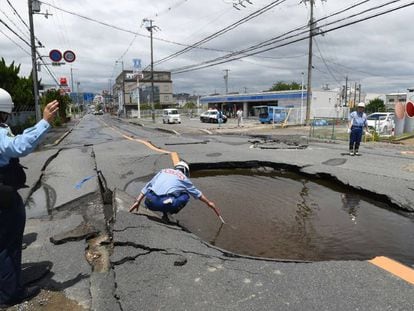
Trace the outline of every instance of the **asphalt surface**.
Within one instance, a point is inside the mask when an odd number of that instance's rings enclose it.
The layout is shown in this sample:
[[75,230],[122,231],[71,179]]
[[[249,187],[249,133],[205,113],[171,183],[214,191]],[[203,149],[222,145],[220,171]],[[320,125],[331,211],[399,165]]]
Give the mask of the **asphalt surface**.
[[[314,178],[328,179],[377,197],[412,217],[414,180],[413,157],[404,146],[363,145],[361,149],[362,157],[346,157],[347,144],[335,142],[309,141],[302,129],[279,129],[257,126],[252,122],[239,129],[230,123],[219,129],[215,125],[206,124],[201,132],[197,127],[196,120],[188,125],[164,125],[100,116],[87,115],[77,123],[73,123],[66,133],[50,134],[51,144],[46,144],[38,151],[21,160],[28,168],[28,188],[21,193],[27,203],[28,220],[25,233],[26,247],[23,252],[23,261],[27,264],[46,262],[50,268],[47,274],[31,281],[47,291],[63,293],[68,300],[75,302],[85,310],[362,310],[412,310],[414,305],[414,284],[367,261],[286,262],[242,256],[215,248],[174,223],[163,223],[158,216],[142,209],[139,215],[126,212],[137,194],[127,186],[134,182],[144,182],[161,168],[172,165],[172,151],[190,163],[193,169],[217,167],[273,166],[293,170]],[[40,310],[47,302],[34,300],[18,307],[23,310]],[[412,278],[412,270],[405,270],[406,276]],[[225,203],[220,207],[226,219]]]

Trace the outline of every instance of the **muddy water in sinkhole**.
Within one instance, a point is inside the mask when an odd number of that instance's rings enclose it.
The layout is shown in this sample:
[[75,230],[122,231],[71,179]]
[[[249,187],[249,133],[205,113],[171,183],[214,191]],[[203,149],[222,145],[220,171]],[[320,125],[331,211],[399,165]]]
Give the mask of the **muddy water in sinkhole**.
[[[389,207],[385,204],[371,199],[359,193],[324,182],[315,181],[293,173],[271,171],[267,173],[252,169],[233,169],[229,170],[208,170],[192,172],[191,181],[220,209],[226,224],[222,225],[213,212],[200,201],[191,199],[187,206],[175,217],[181,225],[210,243],[219,247],[235,253],[268,258],[304,260],[363,260],[382,255],[398,260],[408,265],[414,265],[414,219]],[[134,185],[136,189],[128,189],[136,194],[143,185],[142,181]]]

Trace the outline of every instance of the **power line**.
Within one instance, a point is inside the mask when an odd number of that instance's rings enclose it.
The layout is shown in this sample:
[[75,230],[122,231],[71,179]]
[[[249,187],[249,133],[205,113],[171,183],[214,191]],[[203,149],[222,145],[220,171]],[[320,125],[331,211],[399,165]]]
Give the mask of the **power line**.
[[123,58],[129,50],[136,39],[137,38],[137,34],[136,36],[135,34],[132,40],[125,51],[124,50],[123,54],[116,60],[119,61],[122,59],[123,59]]
[[[294,32],[294,30],[279,36],[250,47],[246,49],[213,59],[196,64],[182,67],[170,71],[174,73],[182,73],[206,68],[236,60],[246,57],[255,55],[288,45],[308,39],[309,35],[304,31],[300,33],[283,38],[287,34]],[[358,23],[405,8],[414,4],[412,1],[411,3],[407,4],[381,12],[362,18],[325,30],[321,30],[314,35],[320,35],[326,33]],[[352,18],[365,13],[399,1],[401,0],[395,0],[390,2],[361,12],[336,21],[325,24],[324,27]],[[275,46],[269,46],[277,43],[281,43]],[[288,39],[292,39],[290,41],[282,43]],[[271,47],[263,49],[266,45]],[[305,36],[300,37],[301,35]]]
[[25,33],[24,33],[14,21],[2,10],[0,8],[0,12],[4,14],[3,15],[7,18],[10,23],[12,23],[15,28],[20,31],[20,33],[24,36],[26,36],[26,39],[29,40],[29,35]]
[[1,19],[0,18],[0,23],[1,23],[14,34],[21,40],[25,43],[30,47],[32,45],[28,42],[23,38],[16,32],[6,23]]
[[26,27],[27,29],[31,29],[30,28],[27,24],[22,18],[14,7],[10,2],[11,1],[7,0],[7,2],[14,12],[14,14],[16,14],[20,20]]
[[156,14],[151,17],[157,17],[162,14],[170,12],[174,9],[175,9],[183,4],[189,0],[181,0],[179,1],[178,1],[174,4],[163,10],[158,13],[154,13]]
[[5,33],[0,29],[0,32],[8,39],[17,46],[23,51],[30,56],[31,54],[20,45],[11,38]]
[[330,68],[325,60],[325,58],[323,56],[318,44],[316,40],[314,40],[315,43],[321,59],[323,62],[329,73],[334,80],[339,84],[340,84],[340,83],[336,77],[332,72]]
[[[26,27],[30,32],[30,28],[20,15],[18,12],[10,2],[11,1],[7,0],[7,2],[12,9],[15,15],[17,15],[19,19]],[[40,46],[42,45],[40,41],[36,36],[35,38],[36,40]]]
[[249,21],[254,18],[259,16],[263,14],[267,11],[277,6],[288,0],[277,0],[270,3],[264,7],[254,12],[232,24],[223,28],[222,29],[191,45],[182,50],[181,50],[159,60],[154,63],[159,64],[172,59],[197,47],[218,37],[228,32]]
[[[97,20],[74,12],[63,9],[49,3],[43,1],[39,1],[42,3],[56,9],[57,10],[64,12],[68,14],[73,15],[86,20],[92,22],[111,28],[120,31],[128,33],[147,38],[149,38],[149,36],[148,35],[144,35],[135,31],[130,30],[122,28],[118,26],[112,25],[108,23]],[[188,46],[188,45],[180,43],[165,39],[159,38],[154,37],[153,39],[156,40],[176,45],[183,46]],[[201,49],[213,51],[218,51],[223,52],[223,51],[211,49],[209,48],[199,48]]]

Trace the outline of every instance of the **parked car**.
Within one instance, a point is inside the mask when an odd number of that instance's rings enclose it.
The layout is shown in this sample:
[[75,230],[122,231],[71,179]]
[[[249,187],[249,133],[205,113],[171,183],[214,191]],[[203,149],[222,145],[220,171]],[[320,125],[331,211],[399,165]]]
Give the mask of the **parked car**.
[[329,124],[329,122],[325,119],[313,119],[311,122],[312,126],[328,126]]
[[394,127],[394,113],[386,112],[376,112],[367,116],[367,119],[368,127],[375,130],[377,132],[381,134],[389,134],[390,132]]
[[[204,123],[204,122],[211,123],[218,123],[218,110],[216,109],[212,109],[202,113],[200,116],[200,121]],[[225,116],[222,112],[222,122],[225,123],[227,122],[227,116]]]
[[177,109],[163,109],[163,123],[179,123],[180,125],[181,121],[180,114],[179,114]]

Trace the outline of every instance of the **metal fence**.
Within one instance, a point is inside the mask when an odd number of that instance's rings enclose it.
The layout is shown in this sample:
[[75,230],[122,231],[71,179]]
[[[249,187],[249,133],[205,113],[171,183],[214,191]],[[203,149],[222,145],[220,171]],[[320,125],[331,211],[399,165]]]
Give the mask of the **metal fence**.
[[[338,140],[345,140],[345,141],[349,139],[349,134],[347,133],[348,125],[348,120],[343,118],[339,119],[335,118],[324,118],[321,117],[317,118],[313,118],[311,121],[310,131],[309,136],[315,138]],[[394,135],[394,129],[392,126],[388,128],[377,126],[369,127],[369,133],[365,134],[364,132],[363,141],[372,141],[387,140],[391,139]]]
[[310,127],[310,131],[309,136],[315,138],[327,139],[338,140],[348,140],[349,134],[347,133],[348,125],[348,120],[341,118],[327,118],[320,117],[311,119]]

